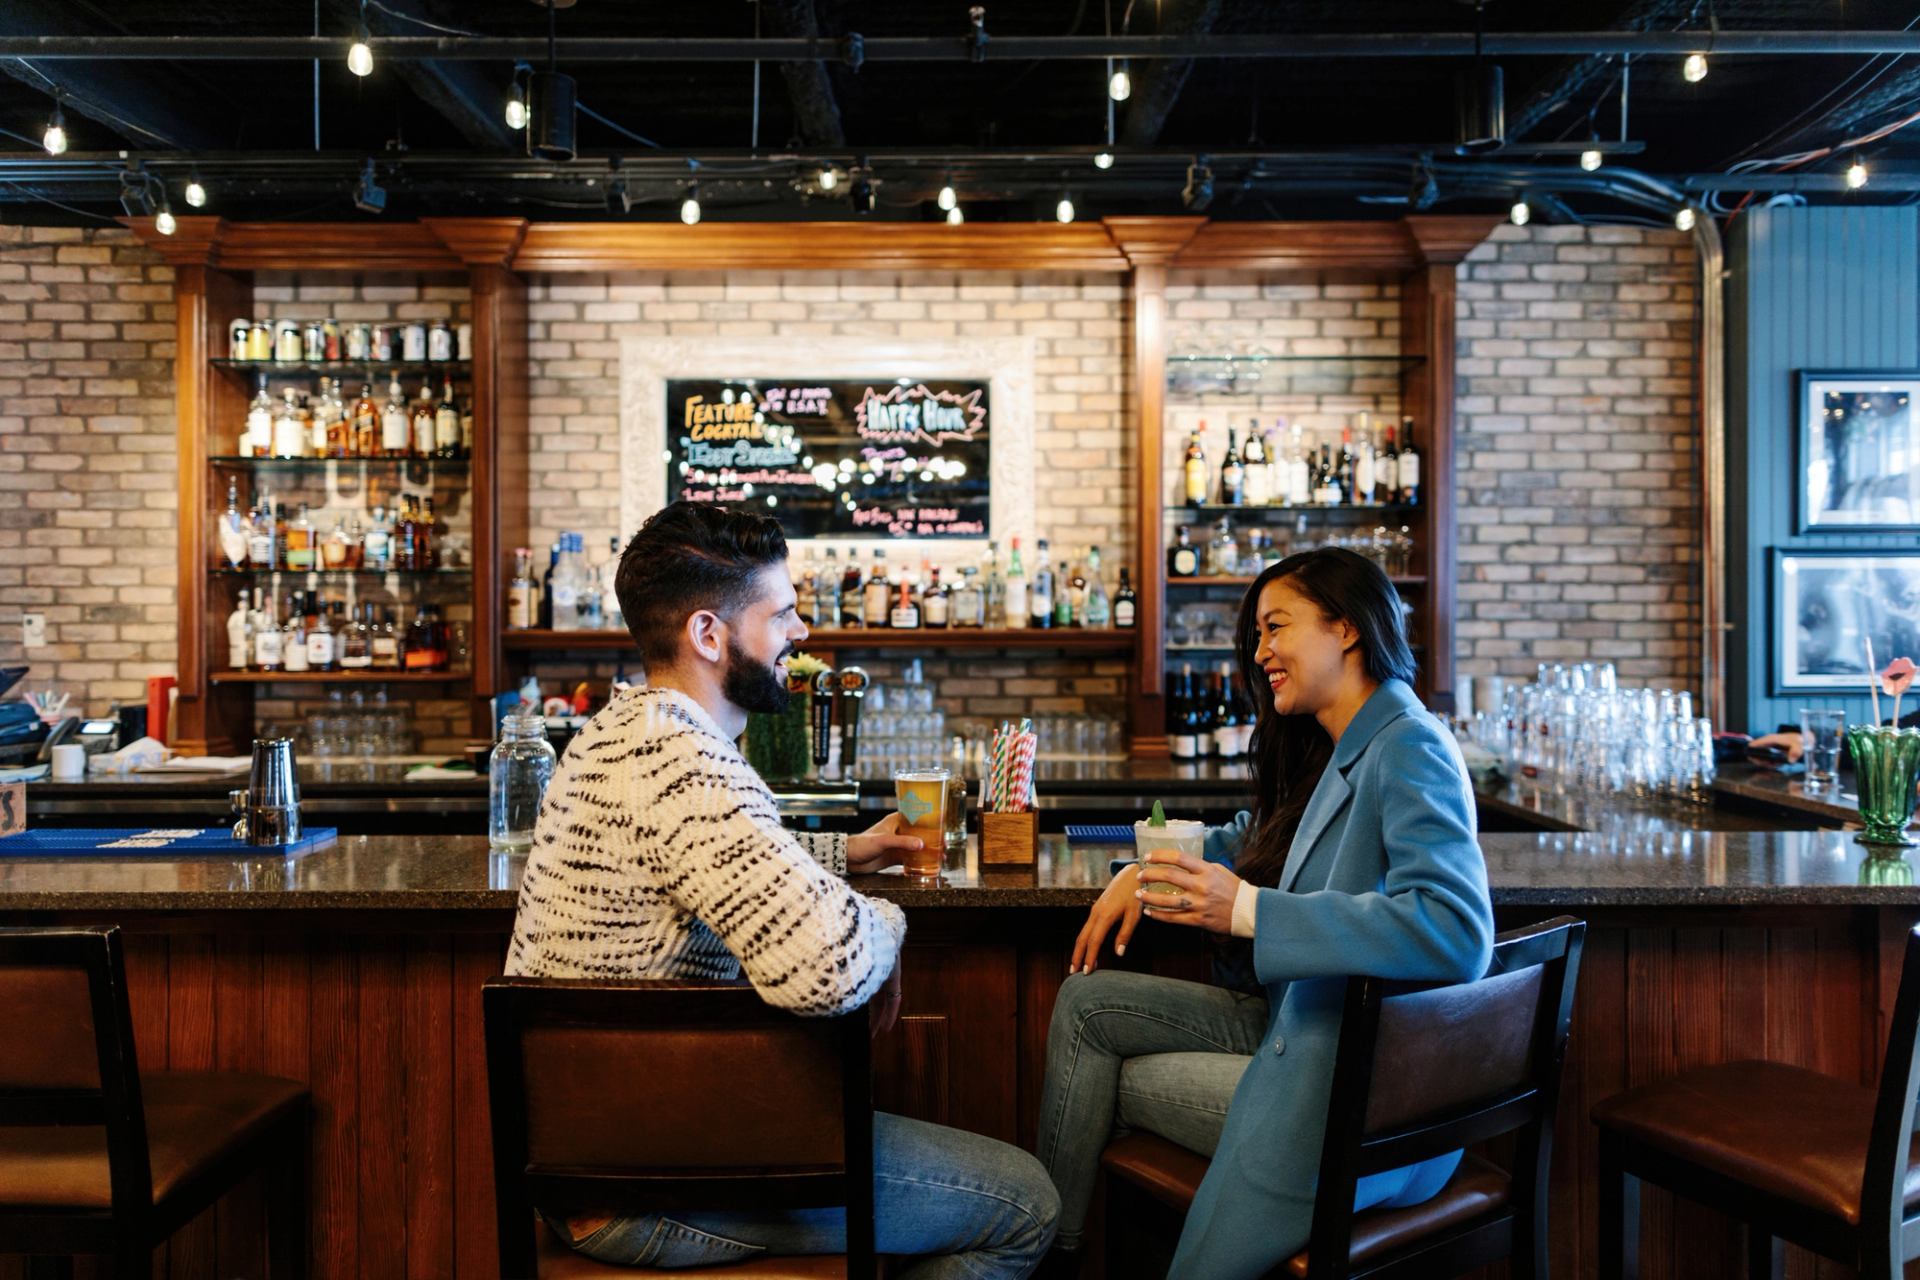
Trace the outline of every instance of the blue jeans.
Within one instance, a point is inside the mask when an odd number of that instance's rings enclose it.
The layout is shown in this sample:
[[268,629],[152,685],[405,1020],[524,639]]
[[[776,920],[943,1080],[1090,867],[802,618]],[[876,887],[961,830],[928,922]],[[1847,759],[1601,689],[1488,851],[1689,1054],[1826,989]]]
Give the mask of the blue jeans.
[[[1061,1205],[1058,1241],[1063,1250],[1078,1250],[1103,1148],[1113,1139],[1136,1128],[1151,1132],[1207,1158],[1217,1149],[1235,1090],[1265,1032],[1270,1008],[1266,999],[1200,983],[1116,970],[1097,970],[1091,974],[1069,976],[1059,992],[1050,1025],[1037,1151],[1058,1188]],[[1458,1159],[1369,1175],[1356,1184],[1355,1208],[1417,1205],[1439,1193],[1458,1165]]]
[[[1025,1151],[979,1135],[885,1113],[874,1114],[876,1243],[879,1253],[920,1257],[901,1280],[1018,1280],[1035,1270],[1052,1241],[1060,1203],[1045,1170]],[[835,1209],[707,1212],[620,1217],[573,1243],[574,1250],[603,1263],[667,1269],[740,1262],[758,1255],[809,1255],[843,1253],[845,1246],[845,1210]],[[548,1222],[566,1240],[564,1223]]]

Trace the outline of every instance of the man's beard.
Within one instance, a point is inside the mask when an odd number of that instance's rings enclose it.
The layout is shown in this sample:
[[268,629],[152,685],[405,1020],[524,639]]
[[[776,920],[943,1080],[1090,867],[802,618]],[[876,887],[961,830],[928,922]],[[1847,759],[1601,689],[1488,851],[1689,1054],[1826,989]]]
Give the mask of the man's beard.
[[[723,694],[733,705],[747,712],[781,713],[787,709],[791,700],[785,678],[777,666],[762,664],[746,653],[733,638],[729,636],[727,668],[723,677]],[[793,651],[790,645],[780,657],[789,656]]]

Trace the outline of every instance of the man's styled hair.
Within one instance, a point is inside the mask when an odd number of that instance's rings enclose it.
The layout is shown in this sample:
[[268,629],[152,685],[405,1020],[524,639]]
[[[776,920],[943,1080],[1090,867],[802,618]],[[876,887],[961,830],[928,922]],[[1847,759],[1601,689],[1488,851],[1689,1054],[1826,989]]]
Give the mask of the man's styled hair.
[[788,557],[788,547],[781,527],[774,518],[679,500],[652,515],[624,548],[614,586],[627,626],[647,666],[672,664],[678,653],[678,641],[688,615],[705,609],[728,619],[753,600],[757,572]]

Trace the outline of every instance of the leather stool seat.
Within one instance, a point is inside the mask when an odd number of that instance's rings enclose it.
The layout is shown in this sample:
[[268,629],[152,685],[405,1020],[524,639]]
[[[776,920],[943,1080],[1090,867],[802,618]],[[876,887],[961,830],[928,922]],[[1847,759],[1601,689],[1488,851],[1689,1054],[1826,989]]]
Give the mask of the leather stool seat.
[[[201,1072],[143,1072],[139,1078],[147,1130],[154,1206],[162,1206],[193,1179],[304,1106],[308,1088],[297,1081],[268,1076]],[[113,1208],[105,1127],[95,1126],[42,1126],[38,1127],[0,1127],[0,1207],[109,1212]]]
[[[1593,1108],[1594,1122],[1633,1141],[1699,1165],[1745,1185],[1857,1226],[1860,1221],[1860,1199],[1876,1102],[1873,1090],[1802,1068],[1768,1061],[1743,1061],[1700,1068],[1605,1099]],[[1902,1191],[1906,1210],[1920,1205],[1920,1165],[1909,1163]]]
[[[1354,1216],[1349,1261],[1355,1268],[1414,1244],[1434,1234],[1508,1205],[1512,1188],[1507,1173],[1469,1152],[1439,1195],[1414,1207],[1364,1210]],[[1208,1160],[1155,1135],[1135,1132],[1108,1145],[1102,1161],[1109,1174],[1124,1177],[1173,1209],[1187,1211],[1209,1166]],[[1302,1250],[1284,1264],[1291,1276],[1307,1276],[1308,1253]]]
[[758,1257],[734,1264],[686,1269],[664,1270],[603,1263],[579,1254],[560,1242],[543,1221],[536,1224],[536,1256],[540,1280],[631,1280],[635,1277],[713,1277],[719,1280],[842,1280],[847,1274],[844,1255],[784,1257]]

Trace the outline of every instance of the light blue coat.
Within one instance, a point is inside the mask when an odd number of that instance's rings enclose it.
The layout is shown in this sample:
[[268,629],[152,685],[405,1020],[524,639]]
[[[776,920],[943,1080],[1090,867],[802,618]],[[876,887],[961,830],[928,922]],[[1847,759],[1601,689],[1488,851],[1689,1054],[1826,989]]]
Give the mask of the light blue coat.
[[[1372,695],[1345,730],[1304,812],[1277,889],[1260,889],[1252,964],[1272,1008],[1267,1033],[1235,1091],[1220,1144],[1187,1219],[1170,1276],[1177,1280],[1229,1280],[1260,1275],[1307,1245],[1347,977],[1360,974],[1399,980],[1458,982],[1480,978],[1490,962],[1493,924],[1483,856],[1477,844],[1474,800],[1464,762],[1449,730],[1422,707],[1407,683],[1390,679]],[[1360,1208],[1399,1196],[1415,1203],[1442,1185],[1460,1159],[1458,1152],[1361,1181],[1356,1199]],[[1206,859],[1231,867],[1247,832],[1248,814],[1209,835]]]

